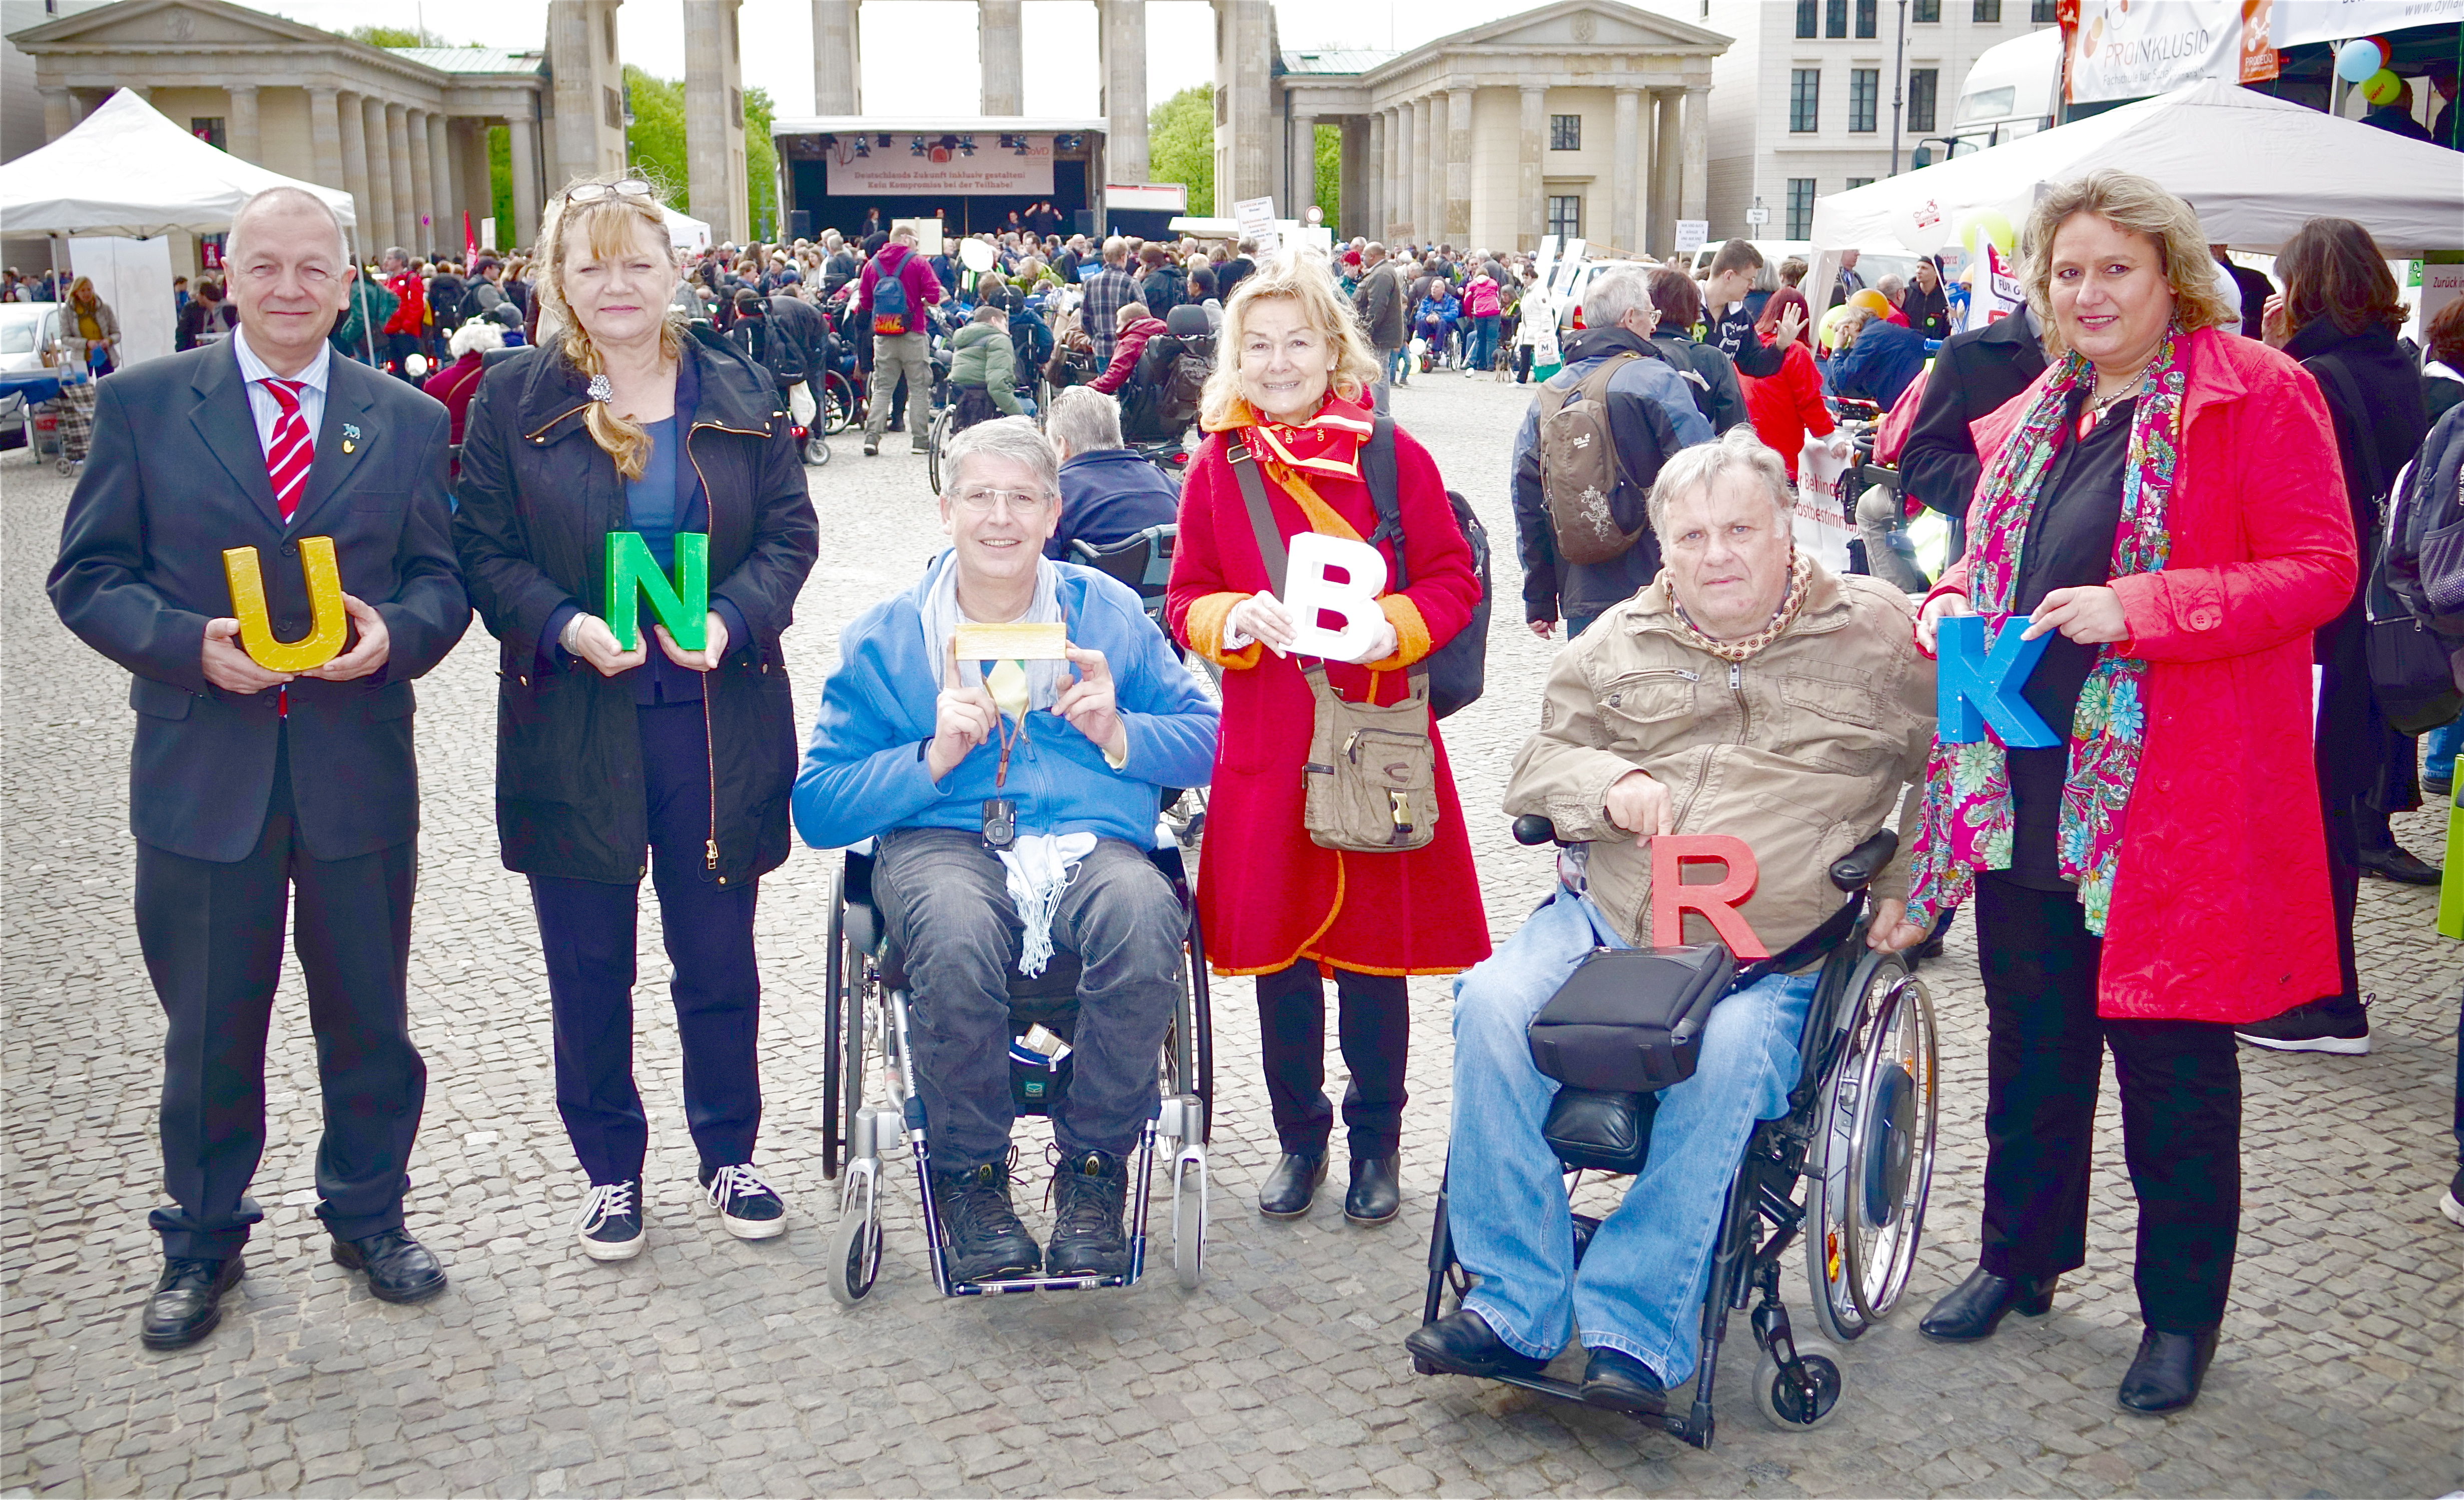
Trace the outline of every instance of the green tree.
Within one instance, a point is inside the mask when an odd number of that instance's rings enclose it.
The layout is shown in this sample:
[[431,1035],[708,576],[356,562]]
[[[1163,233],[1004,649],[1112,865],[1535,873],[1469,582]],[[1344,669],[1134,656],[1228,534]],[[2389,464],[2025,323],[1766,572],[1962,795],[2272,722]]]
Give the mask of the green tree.
[[749,224],[753,232],[776,241],[784,231],[779,204],[777,153],[771,134],[775,106],[765,90],[756,87],[743,90]]
[[495,221],[495,248],[504,252],[513,249],[515,234],[514,199],[510,160],[510,128],[498,125],[488,128],[487,141],[491,185],[491,210]]
[[445,47],[455,45],[439,34],[431,32],[391,26],[361,25],[342,33],[352,40],[370,46],[382,48]]
[[685,120],[684,89],[681,82],[661,79],[629,63],[624,69],[627,97],[632,118],[626,130],[629,165],[650,181],[670,208],[685,210],[689,166]]
[[[1315,205],[1323,210],[1323,224],[1331,230],[1339,225],[1342,140],[1340,125],[1319,124],[1314,127]],[[1286,210],[1287,216],[1301,217],[1309,204],[1299,204]]]
[[1215,211],[1214,168],[1214,99],[1211,84],[1188,86],[1150,112],[1151,180],[1159,183],[1181,183],[1188,188],[1188,213],[1193,216],[1211,216]]

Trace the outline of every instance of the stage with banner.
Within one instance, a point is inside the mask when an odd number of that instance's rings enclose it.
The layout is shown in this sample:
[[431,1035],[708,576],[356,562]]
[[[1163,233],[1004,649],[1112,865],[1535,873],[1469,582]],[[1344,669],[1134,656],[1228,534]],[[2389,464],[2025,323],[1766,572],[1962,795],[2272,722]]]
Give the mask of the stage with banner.
[[1008,229],[1010,216],[1050,207],[1065,232],[1076,229],[1078,211],[1094,207],[1103,147],[1102,121],[1025,119],[918,120],[839,118],[780,121],[773,125],[794,212],[802,213],[813,233],[825,228],[853,229],[869,209],[879,209],[882,222],[901,218],[940,218],[954,234]]

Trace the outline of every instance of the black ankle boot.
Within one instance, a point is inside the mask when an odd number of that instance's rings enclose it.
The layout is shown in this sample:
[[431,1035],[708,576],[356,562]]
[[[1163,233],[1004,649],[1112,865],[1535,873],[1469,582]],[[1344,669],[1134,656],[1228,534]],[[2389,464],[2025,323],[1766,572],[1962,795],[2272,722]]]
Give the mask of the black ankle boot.
[[1259,1207],[1265,1217],[1287,1220],[1305,1217],[1309,1210],[1317,1186],[1324,1180],[1328,1168],[1327,1157],[1323,1154],[1285,1153],[1260,1186]]
[[1399,1211],[1398,1154],[1376,1158],[1354,1158],[1352,1164],[1352,1178],[1344,1207],[1347,1218],[1354,1224],[1374,1226],[1393,1221]]
[[1945,1342],[1973,1342],[1991,1336],[2006,1314],[2016,1310],[2022,1316],[2038,1317],[2049,1312],[2058,1277],[2005,1279],[1979,1268],[1956,1289],[1939,1300],[1918,1327],[1926,1337]]
[[2187,1407],[2194,1401],[2218,1343],[2219,1329],[2212,1327],[2195,1332],[2176,1333],[2148,1329],[2144,1332],[2137,1354],[2118,1390],[2117,1401],[2124,1410],[2146,1415],[2159,1415]]

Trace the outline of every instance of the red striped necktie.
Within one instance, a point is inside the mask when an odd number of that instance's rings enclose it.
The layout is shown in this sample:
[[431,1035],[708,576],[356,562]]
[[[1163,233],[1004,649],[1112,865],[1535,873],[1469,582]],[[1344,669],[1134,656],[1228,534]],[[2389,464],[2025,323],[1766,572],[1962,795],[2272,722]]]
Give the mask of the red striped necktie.
[[294,517],[314,460],[314,441],[302,414],[298,392],[306,383],[269,377],[260,382],[281,408],[267,452],[268,474],[281,518],[287,522]]

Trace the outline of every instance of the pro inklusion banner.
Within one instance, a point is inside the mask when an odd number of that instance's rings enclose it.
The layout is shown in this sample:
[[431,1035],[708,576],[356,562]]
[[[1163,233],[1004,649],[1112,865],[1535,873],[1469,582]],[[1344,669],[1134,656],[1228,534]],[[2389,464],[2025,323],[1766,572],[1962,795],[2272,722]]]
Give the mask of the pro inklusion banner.
[[826,148],[826,194],[880,198],[986,195],[1050,196],[1054,191],[1054,139],[1051,135],[973,134],[960,133],[929,135],[886,132],[838,135]]

